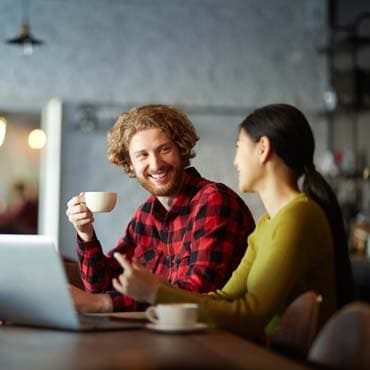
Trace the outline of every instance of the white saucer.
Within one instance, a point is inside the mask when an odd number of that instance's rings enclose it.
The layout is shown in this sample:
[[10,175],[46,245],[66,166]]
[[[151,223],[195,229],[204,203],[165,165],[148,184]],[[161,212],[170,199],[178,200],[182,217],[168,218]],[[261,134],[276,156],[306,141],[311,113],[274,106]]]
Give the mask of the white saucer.
[[205,330],[208,326],[204,323],[197,323],[193,326],[184,328],[177,328],[162,326],[152,323],[148,323],[147,325],[146,323],[146,328],[156,331],[166,333],[183,333],[197,331]]

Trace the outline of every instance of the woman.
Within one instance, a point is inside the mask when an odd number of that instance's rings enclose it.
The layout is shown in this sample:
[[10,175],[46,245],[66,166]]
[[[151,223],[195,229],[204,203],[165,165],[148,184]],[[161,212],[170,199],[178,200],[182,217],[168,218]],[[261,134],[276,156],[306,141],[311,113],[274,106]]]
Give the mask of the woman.
[[[267,212],[259,221],[255,230],[248,239],[248,249],[242,261],[222,290],[203,295],[190,293],[173,287],[155,277],[139,265],[136,260],[130,261],[123,255],[115,256],[125,270],[113,283],[114,287],[122,293],[152,304],[174,302],[194,302],[199,304],[200,320],[206,322],[211,326],[224,328],[251,338],[257,338],[265,332],[270,334],[277,323],[279,316],[293,299],[306,290],[314,290],[323,296],[320,314],[320,326],[338,309],[352,298],[352,278],[344,228],[339,206],[333,191],[324,179],[315,169],[313,161],[314,153],[314,138],[307,120],[299,110],[287,104],[275,104],[263,107],[253,112],[241,123],[236,148],[234,164],[239,173],[239,189],[243,192],[258,192]],[[303,193],[299,190],[298,179],[304,174]]]

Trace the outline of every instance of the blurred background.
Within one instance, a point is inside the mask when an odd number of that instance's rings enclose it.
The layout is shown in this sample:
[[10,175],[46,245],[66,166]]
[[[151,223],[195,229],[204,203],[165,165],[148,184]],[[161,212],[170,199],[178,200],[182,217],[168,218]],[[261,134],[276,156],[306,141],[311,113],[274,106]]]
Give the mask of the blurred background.
[[[280,102],[294,104],[304,112],[313,127],[317,146],[316,165],[327,177],[335,188],[343,210],[352,250],[361,255],[370,254],[369,187],[370,143],[370,2],[366,0],[227,0],[0,0],[0,219],[2,232],[27,232],[52,234],[64,257],[75,259],[75,235],[65,215],[66,202],[81,191],[110,190],[119,192],[119,203],[113,213],[96,216],[96,230],[105,250],[110,250],[122,234],[131,215],[147,194],[119,168],[113,167],[106,159],[106,132],[121,112],[137,105],[152,103],[175,104],[189,115],[201,138],[196,148],[197,156],[192,162],[204,176],[227,184],[237,191],[237,176],[232,164],[238,124],[251,110],[264,104]],[[253,195],[241,194],[257,219],[263,211],[260,201]],[[16,231],[10,218],[19,217],[15,225],[26,225]],[[39,221],[31,226],[29,220],[35,220]]]

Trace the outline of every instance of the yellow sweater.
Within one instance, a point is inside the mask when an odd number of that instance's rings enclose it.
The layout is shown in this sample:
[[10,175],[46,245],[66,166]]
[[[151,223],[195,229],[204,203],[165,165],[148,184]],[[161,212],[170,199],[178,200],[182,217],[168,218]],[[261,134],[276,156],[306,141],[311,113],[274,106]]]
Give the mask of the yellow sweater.
[[335,294],[335,279],[332,235],[326,216],[320,207],[304,194],[300,194],[287,204],[271,220],[267,214],[261,217],[254,231],[248,238],[248,248],[240,264],[224,287],[220,290],[206,294],[196,294],[176,288],[164,283],[160,285],[155,303],[184,302],[194,302],[199,304],[200,314],[200,320],[207,323],[212,327],[217,327],[226,329],[250,338],[254,338],[262,334],[270,322],[269,332],[278,317],[290,302],[301,293],[307,290],[313,290],[323,295],[323,300],[320,310],[320,325],[324,323],[335,310],[336,301]]

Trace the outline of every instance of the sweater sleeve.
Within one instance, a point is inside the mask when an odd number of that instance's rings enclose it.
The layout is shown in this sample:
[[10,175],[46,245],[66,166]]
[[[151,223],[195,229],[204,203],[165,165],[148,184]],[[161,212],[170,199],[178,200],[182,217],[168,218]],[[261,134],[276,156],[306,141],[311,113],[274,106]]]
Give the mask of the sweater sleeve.
[[[247,251],[239,267],[221,291],[206,295],[193,294],[165,285],[160,286],[156,299],[157,303],[168,302],[193,302],[199,304],[200,314],[200,319],[213,327],[220,327],[243,335],[250,338],[254,338],[262,334],[265,327],[274,316],[280,310],[292,288],[299,278],[301,261],[300,246],[302,242],[302,235],[305,235],[304,230],[293,219],[280,222],[267,232],[266,227],[257,229],[249,240]],[[263,240],[264,245],[253,245],[257,237]],[[270,239],[266,239],[268,234]]]

